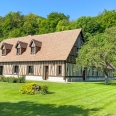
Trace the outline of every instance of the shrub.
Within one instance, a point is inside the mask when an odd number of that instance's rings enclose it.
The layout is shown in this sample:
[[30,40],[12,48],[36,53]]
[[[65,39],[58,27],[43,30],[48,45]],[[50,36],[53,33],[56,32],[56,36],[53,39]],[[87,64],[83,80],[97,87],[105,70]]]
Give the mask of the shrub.
[[16,83],[24,83],[25,81],[25,75],[21,76],[16,78],[17,77],[8,77],[2,76],[0,77],[0,81],[3,82]]
[[44,95],[47,94],[48,94],[48,86],[47,85],[43,85],[41,88],[40,93]]
[[21,93],[24,94],[28,94],[33,95],[37,93],[41,88],[38,84],[34,83],[29,83],[24,85],[23,85],[20,90]]
[[25,83],[25,75],[23,75],[19,77],[20,83]]
[[1,76],[0,79],[1,82],[7,82],[8,80],[8,78],[4,76]]
[[15,78],[15,83],[21,83],[20,80],[19,76],[18,78]]
[[11,83],[16,83],[17,78],[13,77],[8,77],[8,82]]
[[23,85],[20,90],[21,93],[24,94],[28,94],[33,95],[39,92],[39,93],[44,94],[42,95],[48,94],[48,86],[46,85],[41,86],[35,83],[30,83]]

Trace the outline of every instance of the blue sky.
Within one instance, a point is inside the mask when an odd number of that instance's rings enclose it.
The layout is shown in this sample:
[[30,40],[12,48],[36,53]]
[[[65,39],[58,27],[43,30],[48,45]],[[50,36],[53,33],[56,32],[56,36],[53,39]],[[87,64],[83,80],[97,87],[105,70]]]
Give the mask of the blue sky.
[[47,17],[47,15],[51,13],[52,12],[60,12],[70,16],[70,20],[75,20],[80,17],[83,16],[95,16],[99,14],[97,13],[103,12],[104,9],[109,10],[116,10],[116,0],[0,0],[0,16],[4,16],[11,11],[14,12],[19,11],[23,13],[21,14],[27,14],[32,13],[36,14],[40,16]]

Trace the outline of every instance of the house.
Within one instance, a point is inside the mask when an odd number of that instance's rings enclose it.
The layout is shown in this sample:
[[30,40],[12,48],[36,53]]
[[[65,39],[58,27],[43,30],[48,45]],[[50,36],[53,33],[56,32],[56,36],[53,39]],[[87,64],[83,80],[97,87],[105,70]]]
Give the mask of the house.
[[[72,72],[76,62],[74,58],[78,57],[78,52],[80,48],[84,43],[85,42],[82,31],[81,29],[74,29],[76,30],[71,30],[46,34],[38,35],[31,36],[31,35],[24,37],[15,38],[7,39],[1,42],[0,45],[1,48],[0,53],[0,75],[3,75],[7,77],[11,76],[15,76],[16,77],[22,75],[26,75],[26,79],[29,80],[42,80],[59,81],[64,82],[69,81],[90,80],[95,80],[104,79],[104,74],[101,72],[96,71],[92,70],[86,71],[88,70],[80,70],[76,72]],[[111,69],[109,72],[109,77],[113,77],[113,74]]]

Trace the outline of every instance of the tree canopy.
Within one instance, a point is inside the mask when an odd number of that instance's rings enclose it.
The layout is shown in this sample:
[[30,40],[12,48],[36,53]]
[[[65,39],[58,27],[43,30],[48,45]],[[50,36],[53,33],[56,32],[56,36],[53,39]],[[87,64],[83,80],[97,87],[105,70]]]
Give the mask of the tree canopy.
[[111,70],[108,67],[112,65],[112,63],[113,65],[115,60],[116,62],[116,27],[111,27],[111,28],[104,30],[106,31],[102,34],[98,34],[89,38],[89,40],[85,45],[81,47],[81,49],[79,53],[79,55],[76,60],[76,66],[75,70],[77,70],[81,68],[83,69],[85,68],[89,69],[92,68],[98,70],[102,70],[104,72],[106,81],[105,82],[107,85],[108,83],[108,70]]
[[89,37],[97,34],[102,33],[106,30],[105,29],[113,26],[116,25],[116,11],[114,10],[109,10],[111,11],[104,10],[103,12],[94,17],[88,16],[83,16],[78,18],[78,19],[71,21],[69,20],[70,16],[63,13],[53,12],[47,15],[47,18],[42,17],[31,13],[27,15],[24,15],[20,12],[10,12],[4,17],[0,16],[0,41],[7,38],[18,37],[25,36],[31,34],[35,35],[36,34],[41,34],[67,30],[73,29],[82,28],[84,35],[84,36],[87,41]]

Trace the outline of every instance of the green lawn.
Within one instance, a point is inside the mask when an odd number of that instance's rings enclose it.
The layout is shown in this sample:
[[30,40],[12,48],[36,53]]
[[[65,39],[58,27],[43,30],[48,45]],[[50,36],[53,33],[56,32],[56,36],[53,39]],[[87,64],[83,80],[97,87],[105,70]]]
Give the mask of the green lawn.
[[43,85],[48,85],[49,87],[50,94],[46,95],[36,94],[38,95],[30,95],[20,94],[19,91],[20,87],[25,83],[20,84],[3,82],[0,82],[0,116],[116,116],[116,85],[115,83],[116,81],[112,81],[112,84],[108,85],[104,85],[104,83],[102,82],[83,82],[67,83],[63,83],[43,82],[37,82],[38,84]]

